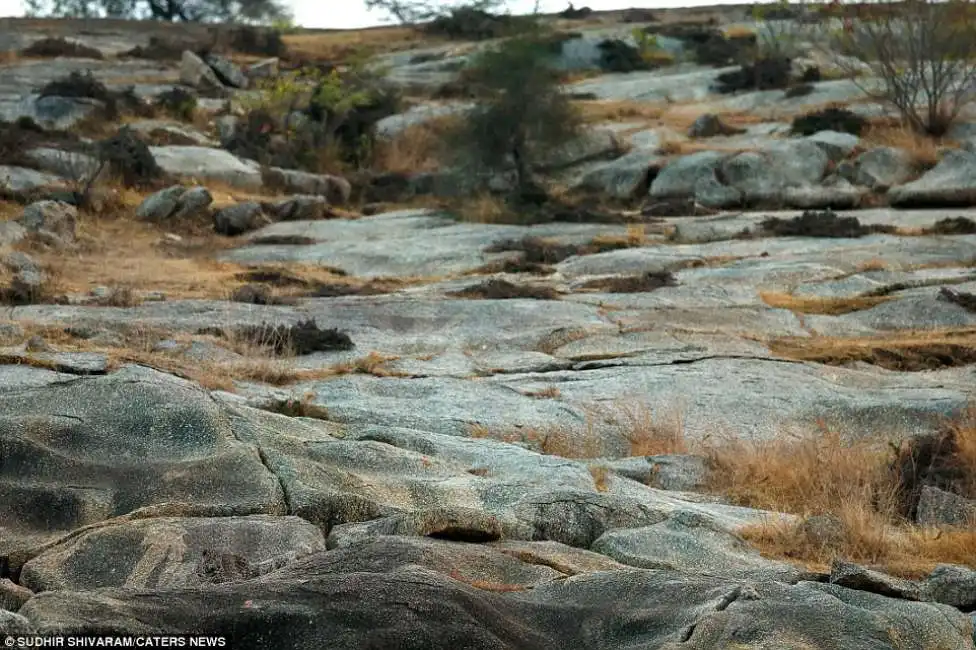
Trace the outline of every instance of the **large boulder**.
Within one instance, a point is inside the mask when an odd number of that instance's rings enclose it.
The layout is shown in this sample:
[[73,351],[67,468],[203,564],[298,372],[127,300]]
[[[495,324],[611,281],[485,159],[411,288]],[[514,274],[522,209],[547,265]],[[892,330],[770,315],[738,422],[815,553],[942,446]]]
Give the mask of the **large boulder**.
[[916,180],[892,187],[887,193],[892,205],[908,207],[909,206],[927,207],[934,206],[956,206],[976,204],[976,152],[959,149],[946,152],[939,163],[933,168]]
[[136,210],[136,218],[151,221],[161,221],[171,219],[191,219],[206,214],[213,201],[213,197],[205,187],[195,187],[189,189],[181,185],[175,185],[157,192],[146,198]]
[[[274,647],[281,650],[329,647],[336,650],[382,647],[434,650],[464,647],[472,650],[510,648],[533,650],[597,647],[615,650],[635,647],[698,650],[739,647],[766,648],[842,648],[846,650],[919,649],[972,650],[972,626],[968,615],[943,605],[902,601],[822,583],[802,582],[793,586],[773,581],[744,582],[672,571],[622,570],[589,573],[537,584],[529,591],[516,573],[511,584],[476,577],[484,562],[502,563],[487,551],[476,564],[459,552],[448,575],[442,559],[391,547],[382,558],[375,549],[367,553],[377,560],[365,561],[340,550],[317,554],[293,567],[257,579],[158,592],[112,589],[87,592],[53,591],[36,595],[19,611],[39,634],[143,634],[150,630],[224,637],[229,647]],[[389,555],[404,554],[400,565]],[[350,558],[350,569],[344,568],[341,558]]]
[[224,91],[225,87],[211,66],[193,52],[188,50],[183,52],[180,67],[180,83],[203,91]]
[[663,159],[651,151],[638,149],[614,160],[596,163],[585,170],[575,185],[579,188],[605,194],[617,199],[633,198],[641,194],[646,194],[649,186],[649,177],[653,170],[661,165]]
[[163,171],[176,177],[192,181],[212,181],[221,182],[239,189],[258,191],[264,187],[260,165],[253,161],[241,159],[224,150],[198,146],[161,146],[150,148],[152,155]]
[[272,571],[290,561],[325,549],[325,541],[321,530],[300,518],[254,515],[245,517],[195,518],[157,517],[102,526],[73,537],[46,550],[23,566],[19,582],[35,592],[56,590],[83,591],[106,587],[122,587],[142,589],[160,589],[192,586],[235,579],[244,579]]
[[739,153],[723,161],[718,169],[726,184],[742,192],[744,200],[749,203],[767,203],[780,204],[785,202],[785,194],[788,189],[819,184],[823,178],[830,159],[822,147],[808,140],[798,140],[770,146],[760,151]]
[[351,184],[345,179],[338,176],[326,174],[316,174],[300,171],[272,167],[264,171],[264,183],[271,188],[294,194],[312,195],[325,197],[332,205],[342,205],[348,202],[352,191]]
[[891,147],[877,147],[864,152],[853,161],[852,178],[848,179],[856,184],[866,186],[874,190],[883,191],[907,181],[914,175],[914,163],[910,154],[902,149]]
[[703,151],[679,157],[667,163],[655,178],[650,187],[650,196],[657,199],[686,198],[694,196],[697,182],[702,178],[714,175],[716,168],[728,155],[724,153],[715,151]]
[[53,235],[56,240],[65,243],[74,242],[76,234],[77,210],[74,206],[61,201],[51,200],[45,200],[28,204],[18,222],[27,230],[32,233]]
[[256,202],[249,201],[224,208],[216,212],[213,217],[215,232],[227,236],[235,236],[258,229],[273,222],[264,212],[262,205]]
[[80,379],[39,389],[6,390],[0,397],[0,444],[5,458],[0,467],[0,520],[0,555],[15,569],[35,555],[44,545],[80,528],[142,509],[177,516],[224,516],[286,513],[285,499],[278,480],[263,466],[257,448],[236,438],[232,424],[206,391],[188,383],[142,367],[127,367],[109,376]]

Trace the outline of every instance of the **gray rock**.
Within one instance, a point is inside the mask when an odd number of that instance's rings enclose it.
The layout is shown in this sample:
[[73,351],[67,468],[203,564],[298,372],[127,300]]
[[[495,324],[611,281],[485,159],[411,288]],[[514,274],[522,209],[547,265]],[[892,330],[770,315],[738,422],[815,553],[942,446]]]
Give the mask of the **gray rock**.
[[156,192],[146,197],[136,210],[136,217],[143,220],[157,221],[166,219],[174,213],[181,197],[186,192],[186,188],[180,185],[175,185],[170,187]]
[[61,177],[27,168],[12,166],[0,165],[0,187],[15,192],[27,191],[41,188],[61,186],[65,182]]
[[806,140],[815,144],[822,148],[830,160],[836,163],[848,158],[854,150],[858,147],[861,139],[857,136],[849,133],[826,130],[815,133],[807,137]]
[[[0,541],[0,554],[8,558],[10,567],[16,570],[44,544],[82,527],[144,508],[158,516],[233,516],[255,514],[286,514],[281,485],[263,466],[255,448],[236,439],[233,428],[207,392],[184,381],[132,365],[107,376],[80,378],[43,388],[17,388],[0,394],[0,441],[9,452],[0,471],[0,498],[6,505],[5,520],[10,527]],[[43,509],[42,503],[67,504],[53,509]],[[102,567],[111,570],[111,562]]]
[[351,186],[347,180],[337,176],[325,174],[315,174],[294,170],[289,170],[273,167],[265,171],[264,182],[270,187],[288,192],[309,195],[324,196],[332,205],[343,205],[349,201],[351,193]]
[[69,130],[95,114],[105,110],[105,104],[98,100],[87,98],[64,97],[51,95],[43,97],[31,97],[27,98],[28,105],[22,114],[33,119],[43,127],[64,130]]
[[614,133],[607,129],[591,129],[561,146],[545,152],[538,163],[539,170],[554,171],[596,159],[611,159],[617,156],[621,151],[620,143]]
[[25,156],[33,162],[39,170],[57,175],[66,179],[84,182],[90,179],[99,171],[100,163],[96,158],[76,152],[71,152],[49,147],[39,147],[25,151]]
[[30,232],[47,231],[56,235],[66,242],[73,242],[75,238],[75,232],[78,216],[78,208],[62,201],[37,201],[27,206],[20,218],[20,224]]
[[4,609],[0,609],[0,633],[12,639],[17,636],[24,636],[34,634],[35,631],[29,620],[22,616]]
[[741,206],[744,199],[744,193],[736,188],[725,185],[720,181],[714,169],[699,176],[694,187],[694,196],[697,202],[703,206],[715,209],[728,209]]
[[714,173],[720,162],[726,158],[728,154],[712,151],[703,151],[676,158],[663,167],[652,183],[650,189],[650,197],[664,199],[671,198],[685,198],[694,196],[696,185],[699,179]]
[[329,210],[329,201],[323,196],[293,196],[270,205],[268,210],[276,221],[313,221],[330,218],[335,215]]
[[14,221],[0,221],[0,247],[11,246],[23,240],[28,235],[28,231],[21,225]]
[[255,162],[238,158],[227,151],[197,146],[164,146],[149,148],[159,165],[165,172],[184,179],[204,181],[209,180],[222,182],[240,189],[257,191],[263,188],[263,183],[260,165]]
[[161,137],[166,142],[174,142],[172,144],[209,147],[213,147],[217,144],[203,133],[187,125],[161,120],[140,120],[127,125],[130,129],[154,138]]
[[851,563],[837,560],[831,566],[830,583],[835,584],[852,589],[874,593],[885,596],[909,600],[919,600],[920,596],[919,585],[912,581],[898,578]]
[[939,205],[956,206],[963,204],[976,204],[976,152],[956,149],[945,153],[937,165],[916,180],[891,187],[888,194],[891,204],[898,206],[935,206]]
[[933,571],[921,584],[921,592],[925,599],[944,604],[968,611],[972,611],[976,606],[976,572],[970,568],[956,565],[939,565]]
[[671,569],[686,572],[698,572],[727,578],[772,579],[787,582],[796,581],[801,573],[789,564],[767,560],[745,542],[699,514],[680,511],[672,514],[667,521],[641,528],[612,530],[605,533],[592,544],[591,550],[608,556],[624,564],[649,569]]
[[262,80],[277,77],[279,72],[279,60],[276,56],[271,58],[263,59],[252,64],[243,70],[249,80]]
[[911,157],[906,151],[893,147],[877,147],[863,153],[855,159],[851,181],[859,185],[863,185],[875,190],[886,190],[891,187],[896,186],[910,179],[914,172],[914,165]]
[[272,222],[264,213],[262,207],[259,203],[251,201],[230,206],[222,209],[215,213],[213,218],[215,231],[226,236],[235,236],[258,229]]
[[976,520],[976,501],[930,486],[924,486],[921,490],[917,511],[916,520],[920,525],[937,526],[967,526]]
[[[826,584],[803,582],[793,585],[764,580],[751,582],[689,575],[667,570],[622,570],[594,572],[536,584],[531,590],[500,593],[474,577],[501,562],[488,553],[488,563],[459,553],[454,561],[407,553],[392,546],[381,557],[404,553],[407,563],[396,566],[392,560],[373,560],[374,565],[387,570],[345,572],[331,556],[341,554],[359,567],[365,563],[343,549],[317,554],[276,574],[241,583],[227,583],[158,593],[115,589],[86,592],[49,592],[36,596],[20,611],[38,633],[81,634],[87,632],[95,615],[101,626],[118,634],[138,634],[150,630],[226,637],[229,647],[252,647],[258,638],[274,638],[282,650],[316,647],[350,650],[393,640],[416,639],[418,647],[441,649],[457,647],[460,639],[471,650],[495,648],[574,648],[594,646],[615,650],[636,647],[701,650],[746,645],[771,648],[797,647],[798,642],[812,647],[869,650],[898,647],[885,639],[917,639],[915,646],[963,650],[972,648],[970,616],[942,605],[901,601]],[[260,607],[261,629],[256,633],[247,623]],[[441,571],[449,563],[458,569],[452,578]],[[318,612],[318,616],[296,616],[295,612]],[[464,574],[474,568],[472,579]]]
[[721,174],[726,184],[742,192],[744,200],[751,203],[769,202],[780,203],[784,201],[785,193],[788,189],[819,184],[823,178],[829,158],[821,147],[809,140],[797,140],[775,145],[758,152],[745,152],[734,155],[721,163]]
[[6,577],[0,580],[0,610],[6,610],[15,612],[34,596],[34,593],[26,587],[14,583]]
[[650,171],[661,164],[663,159],[650,151],[638,149],[611,161],[597,163],[586,168],[576,184],[579,188],[602,193],[618,199],[628,199],[647,192]]
[[860,204],[866,192],[864,188],[855,187],[845,180],[835,177],[826,179],[822,186],[807,185],[800,187],[789,187],[783,193],[783,202],[787,205],[804,209],[824,209],[847,210],[855,208]]
[[39,337],[33,337],[25,347],[26,351],[18,350],[4,350],[5,355],[9,358],[21,360],[25,363],[40,363],[49,368],[58,372],[76,375],[97,375],[106,374],[108,367],[108,359],[104,354],[92,352],[55,352]]
[[202,59],[191,51],[183,51],[180,67],[180,74],[179,79],[181,84],[205,91],[224,90],[224,86],[212,68]]
[[688,138],[709,138],[717,136],[728,136],[737,135],[747,132],[744,129],[727,125],[717,116],[713,114],[703,114],[696,119],[689,129],[688,134]]
[[218,140],[222,146],[227,146],[233,139],[237,133],[239,127],[240,119],[233,115],[223,115],[216,118],[214,122],[217,132]]
[[684,454],[677,455],[660,455],[646,457],[646,462],[653,468],[649,484],[657,488],[666,490],[694,492],[705,487],[708,471],[704,457]]
[[249,78],[244,73],[241,68],[231,61],[221,56],[211,53],[204,58],[207,65],[209,65],[216,74],[219,81],[224,85],[240,89],[247,89],[249,86]]
[[189,189],[181,195],[178,201],[174,212],[169,217],[175,220],[182,219],[193,219],[208,214],[210,205],[213,203],[213,197],[207,188],[199,186]]
[[291,560],[326,549],[322,531],[298,517],[276,517],[265,515],[253,515],[248,517],[200,518],[157,517],[107,525],[81,534],[47,549],[23,565],[20,582],[35,592],[56,590],[85,591],[106,587],[122,587],[138,589],[162,589],[193,586],[232,579],[252,578],[262,567],[280,566]]

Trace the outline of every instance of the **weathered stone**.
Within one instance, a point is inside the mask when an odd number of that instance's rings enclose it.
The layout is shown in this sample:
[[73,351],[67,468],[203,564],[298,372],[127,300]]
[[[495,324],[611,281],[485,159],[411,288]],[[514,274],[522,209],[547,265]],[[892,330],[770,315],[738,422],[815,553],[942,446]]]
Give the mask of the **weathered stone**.
[[859,185],[864,185],[874,190],[886,190],[891,187],[903,183],[911,178],[914,172],[914,165],[910,154],[902,149],[891,147],[878,147],[867,151],[856,158],[853,164],[853,176],[850,180]]
[[851,563],[838,560],[835,560],[831,568],[830,582],[847,588],[874,593],[885,596],[910,600],[919,600],[920,592],[918,584],[912,581],[898,578]]
[[217,79],[224,85],[240,89],[247,89],[249,86],[249,79],[237,65],[224,57],[211,53],[206,56],[204,60],[210,67],[216,75]]
[[351,193],[351,186],[347,180],[337,176],[325,174],[315,174],[294,170],[289,170],[278,168],[269,168],[264,175],[264,182],[270,187],[292,193],[298,193],[307,195],[324,196],[332,205],[343,205],[349,201]]
[[943,205],[952,206],[976,204],[976,152],[957,149],[946,152],[938,164],[916,180],[891,187],[888,193],[891,204],[899,206],[918,206],[929,207]]
[[976,500],[968,499],[932,486],[923,486],[920,494],[916,518],[918,524],[932,526],[964,526],[972,524],[976,519]]
[[272,222],[264,213],[261,205],[256,202],[246,202],[224,208],[215,213],[213,218],[215,231],[226,236],[236,236],[262,227]]
[[212,68],[202,59],[188,50],[183,52],[180,68],[180,83],[187,86],[205,91],[222,91],[226,89]]
[[967,611],[972,611],[976,606],[976,571],[967,567],[955,565],[939,565],[933,571],[921,584],[921,593],[925,599],[955,607]]
[[158,164],[165,172],[189,181],[217,181],[245,190],[260,190],[263,186],[260,164],[255,162],[238,158],[227,151],[197,146],[163,146],[149,148]]

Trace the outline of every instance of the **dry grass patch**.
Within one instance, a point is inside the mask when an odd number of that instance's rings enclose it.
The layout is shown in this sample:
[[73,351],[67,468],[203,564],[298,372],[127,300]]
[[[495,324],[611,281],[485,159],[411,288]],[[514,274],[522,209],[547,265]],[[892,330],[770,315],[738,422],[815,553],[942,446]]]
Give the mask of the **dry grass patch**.
[[928,169],[935,166],[938,162],[944,149],[951,148],[958,148],[958,142],[945,138],[934,138],[917,132],[905,125],[895,120],[882,120],[878,119],[871,122],[861,137],[862,146],[866,148],[885,146],[898,148],[908,152],[917,166],[922,169]]
[[501,197],[487,193],[481,193],[476,196],[459,201],[450,201],[450,208],[459,216],[460,220],[467,222],[493,224],[513,223],[518,221],[518,216],[510,208]]
[[372,167],[377,171],[409,174],[435,171],[440,168],[447,144],[447,136],[457,123],[457,118],[449,116],[435,119],[408,127],[394,138],[377,142],[372,159]]
[[665,112],[668,106],[659,103],[645,102],[634,100],[581,100],[576,102],[586,122],[611,122],[634,121],[657,122]]
[[400,26],[387,26],[371,29],[311,32],[284,35],[283,40],[289,50],[289,58],[333,62],[346,60],[351,57],[393,52],[420,46],[430,46],[436,38],[422,33],[415,28]]
[[523,393],[526,396],[541,399],[558,399],[561,393],[560,389],[554,384],[551,384],[546,386],[546,387],[536,391],[527,391]]
[[891,300],[892,296],[848,297],[805,297],[781,292],[761,291],[760,296],[765,303],[773,308],[786,309],[801,314],[840,315],[868,309]]
[[521,585],[492,582],[481,579],[477,579],[464,576],[458,569],[452,569],[449,575],[452,579],[466,584],[480,590],[501,593],[517,592],[526,591],[528,587]]
[[872,565],[893,574],[913,578],[927,574],[940,562],[976,566],[976,527],[938,531],[924,529],[911,524],[911,508],[921,485],[938,483],[965,496],[976,496],[976,411],[970,412],[944,432],[894,446],[888,440],[849,439],[821,425],[818,432],[758,442],[724,442],[706,451],[711,468],[710,488],[738,505],[800,515],[800,523],[776,522],[749,527],[741,534],[768,557],[789,560],[814,570],[825,571],[836,558]]
[[919,371],[966,365],[976,363],[976,329],[970,328],[961,329],[892,333],[882,337],[845,338],[820,336],[806,337],[786,337],[772,340],[767,344],[773,353],[792,359],[834,365],[841,365],[858,361],[897,371]]
[[888,262],[880,258],[874,258],[864,262],[858,263],[855,267],[855,272],[860,273],[874,271],[885,271],[892,270],[892,265]]
[[595,489],[599,492],[606,492],[609,488],[608,480],[610,476],[610,472],[607,466],[603,465],[592,464],[588,466],[588,470],[593,479]]
[[612,404],[589,406],[585,423],[577,427],[562,427],[558,426],[513,428],[504,430],[496,430],[480,425],[473,425],[468,432],[471,437],[492,439],[521,444],[545,454],[578,459],[588,459],[612,456],[623,457],[686,453],[689,449],[684,437],[683,419],[678,412],[658,413],[642,402],[631,400],[618,400]]

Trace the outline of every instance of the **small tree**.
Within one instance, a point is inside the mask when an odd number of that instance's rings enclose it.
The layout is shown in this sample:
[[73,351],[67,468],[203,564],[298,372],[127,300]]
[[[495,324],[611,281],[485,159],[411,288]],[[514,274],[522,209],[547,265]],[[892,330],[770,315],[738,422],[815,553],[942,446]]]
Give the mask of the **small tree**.
[[215,23],[232,22],[252,24],[264,24],[289,18],[289,12],[281,0],[25,0],[26,13],[30,17],[147,19],[175,22],[202,22]]
[[[976,100],[976,8],[971,0],[905,0],[898,3],[878,2],[868,5],[860,3],[850,11],[836,2],[828,15],[844,20],[841,28],[828,30],[825,43],[830,53],[850,53],[855,58],[833,57],[836,62],[869,97],[893,106],[913,130],[937,137],[944,135],[965,106]],[[872,75],[862,76],[865,63]]]
[[481,54],[466,72],[479,97],[479,102],[453,134],[459,150],[490,169],[514,168],[520,195],[525,196],[537,193],[538,187],[534,181],[533,168],[548,150],[564,145],[578,134],[583,119],[561,89],[560,74],[551,64],[551,51],[538,35],[508,40],[496,49]]

